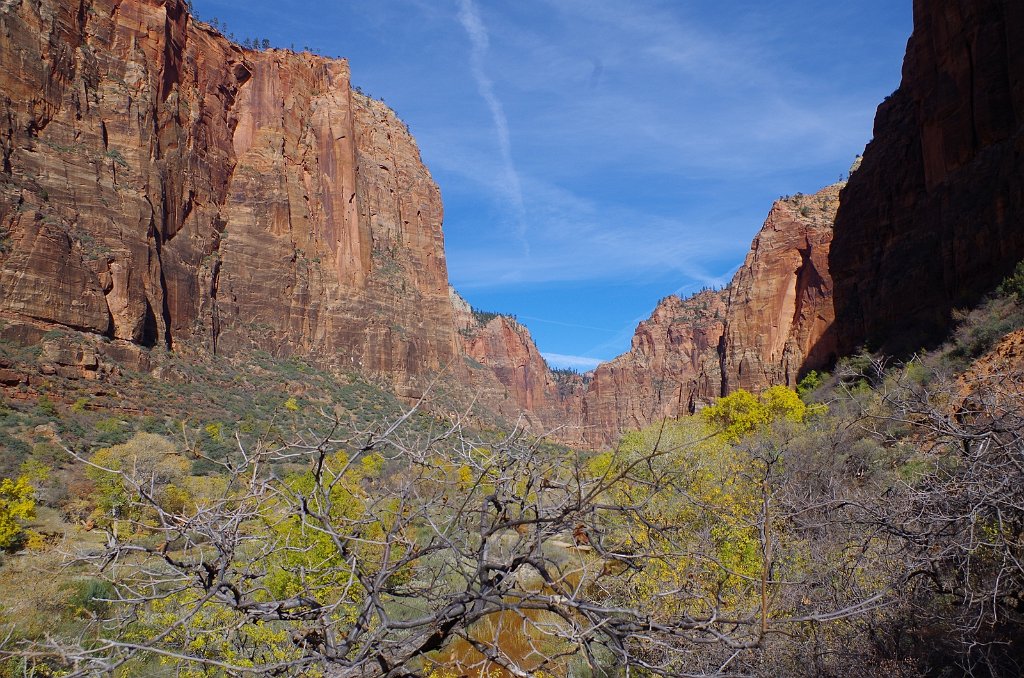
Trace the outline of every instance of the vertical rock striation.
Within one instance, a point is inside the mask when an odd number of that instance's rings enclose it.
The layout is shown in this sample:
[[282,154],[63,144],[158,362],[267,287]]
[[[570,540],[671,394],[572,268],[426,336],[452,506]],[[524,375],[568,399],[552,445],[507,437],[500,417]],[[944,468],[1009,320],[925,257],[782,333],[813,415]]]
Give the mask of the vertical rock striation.
[[39,0],[0,3],[0,320],[37,338],[56,325],[104,336],[115,346],[229,353],[252,349],[311,358],[323,365],[379,378],[410,399],[439,374],[455,408],[473,400],[493,414],[590,448],[612,444],[622,431],[696,410],[728,391],[794,384],[802,370],[823,366],[864,342],[892,349],[915,347],[946,328],[952,308],[969,304],[996,284],[1024,255],[1024,4],[1007,0],[917,0],[902,86],[877,112],[874,138],[848,184],[777,202],[728,288],[664,300],[637,329],[630,351],[584,376],[550,371],[525,327],[506,316],[478,317],[447,285],[440,195],[406,127],[387,106],[352,91],[347,62],[281,50],[247,51],[189,15],[185,0]]
[[909,40],[901,87],[878,108],[873,139],[865,151],[863,162],[842,195],[828,267],[835,282],[836,337],[840,351],[849,353],[862,343],[895,351],[917,348],[947,331],[952,309],[972,304],[1002,279],[1024,255],[1024,49],[1024,4],[1016,0],[914,0],[914,34]]
[[775,203],[744,262],[729,285],[724,335],[720,349],[723,395],[740,388],[755,392],[780,384],[794,387],[801,371],[827,365],[836,358],[836,341],[833,333],[832,280],[828,267],[828,257],[841,183],[809,196],[798,195]]
[[456,329],[467,369],[455,372],[463,388],[468,388],[481,404],[510,423],[522,420],[533,432],[547,434],[563,442],[581,442],[579,400],[584,387],[583,377],[577,374],[553,372],[539,352],[527,328],[509,316],[494,314],[478,315],[452,288],[451,297],[455,312]]
[[842,184],[836,184],[811,195],[799,195],[777,201],[730,284],[722,291],[704,291],[684,300],[672,295],[662,300],[650,318],[637,327],[630,351],[596,368],[579,399],[581,442],[598,447],[612,444],[623,431],[643,427],[658,420],[690,413],[739,388],[756,392],[777,384],[794,385],[801,371],[825,366],[836,358],[836,342],[832,330],[832,281],[827,266],[833,221]]
[[190,17],[183,0],[43,0],[37,3],[6,3],[0,10],[0,147],[4,156],[0,180],[0,313],[10,322],[57,324],[141,345],[226,351],[256,347],[279,355],[304,354],[326,363],[386,377],[400,390],[414,395],[422,378],[454,360],[456,353],[443,247],[441,198],[404,124],[383,104],[351,92],[347,62],[277,50],[247,51]]
[[589,446],[612,445],[622,431],[643,427],[658,420],[690,413],[713,400],[721,392],[721,373],[717,350],[724,329],[725,296],[722,291],[706,290],[684,300],[674,295],[662,299],[650,318],[639,325],[632,340],[631,350],[594,370],[579,401],[580,415],[580,439]]

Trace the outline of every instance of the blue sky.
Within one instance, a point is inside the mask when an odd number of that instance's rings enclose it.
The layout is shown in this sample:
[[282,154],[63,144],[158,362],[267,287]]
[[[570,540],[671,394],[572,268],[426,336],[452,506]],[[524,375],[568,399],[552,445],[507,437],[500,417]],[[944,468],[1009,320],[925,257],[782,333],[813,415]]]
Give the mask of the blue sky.
[[220,19],[236,37],[268,37],[274,46],[301,48],[350,59],[353,83],[392,106],[409,125],[444,198],[446,245],[451,282],[475,307],[518,315],[552,365],[587,369],[628,349],[633,330],[663,296],[727,284],[776,197],[813,191],[840,178],[869,139],[876,105],[898,86],[904,49],[911,30],[911,0],[862,0],[856,4],[810,0],[350,0],[335,2],[194,0],[199,17]]

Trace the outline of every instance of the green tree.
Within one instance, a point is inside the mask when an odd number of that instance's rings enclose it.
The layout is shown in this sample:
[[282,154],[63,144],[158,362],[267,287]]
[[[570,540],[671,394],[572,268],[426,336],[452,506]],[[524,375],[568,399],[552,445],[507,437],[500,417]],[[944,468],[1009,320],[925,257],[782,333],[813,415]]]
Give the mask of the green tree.
[[87,474],[94,485],[97,508],[96,520],[101,524],[122,519],[142,519],[138,502],[133,502],[133,497],[139,486],[150,487],[156,501],[172,502],[179,509],[185,504],[180,486],[190,467],[189,463],[170,440],[156,434],[140,432],[123,444],[101,449],[92,456]]

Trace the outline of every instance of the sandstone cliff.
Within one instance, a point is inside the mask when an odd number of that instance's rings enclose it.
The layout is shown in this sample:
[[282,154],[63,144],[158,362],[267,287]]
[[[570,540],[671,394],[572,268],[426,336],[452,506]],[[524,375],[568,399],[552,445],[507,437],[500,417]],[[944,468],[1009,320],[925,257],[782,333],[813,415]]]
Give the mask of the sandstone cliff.
[[799,195],[776,202],[742,265],[729,285],[724,335],[720,349],[723,395],[741,388],[755,392],[780,384],[794,387],[801,371],[826,366],[836,358],[836,341],[833,333],[832,280],[828,267],[828,255],[841,184],[835,184],[809,196]]
[[510,423],[520,421],[536,433],[543,433],[565,442],[580,442],[579,432],[580,420],[579,398],[584,388],[584,379],[580,375],[552,371],[538,350],[527,328],[509,316],[497,314],[477,314],[453,289],[451,293],[457,331],[468,372],[457,373],[463,384],[483,406],[501,415]]
[[740,387],[756,392],[777,384],[794,386],[802,370],[827,366],[836,356],[836,343],[832,330],[832,281],[826,264],[841,184],[836,184],[811,195],[799,195],[776,201],[743,263],[725,290],[701,292],[684,300],[672,295],[661,301],[650,318],[637,327],[630,351],[596,368],[579,401],[580,441],[589,446],[611,445],[623,431],[646,426],[661,419],[691,413]]
[[[405,126],[385,105],[351,91],[347,62],[278,50],[247,51],[189,16],[183,0],[44,0],[0,5],[0,318],[3,335],[38,341],[49,327],[69,327],[101,338],[94,350],[147,366],[147,347],[225,354],[259,348],[277,355],[301,354],[327,366],[380,378],[405,397],[415,397],[438,374],[455,408],[472,400],[489,412],[574,444],[598,447],[614,443],[621,431],[696,410],[726,392],[794,383],[801,371],[824,365],[861,343],[913,344],[944,328],[953,307],[969,303],[993,286],[1024,254],[1024,53],[1024,6],[1004,0],[918,2],[901,89],[879,108],[874,139],[849,185],[777,202],[727,290],[663,299],[650,319],[639,325],[630,351],[585,376],[550,372],[526,328],[507,316],[479,317],[447,287],[440,196]],[[104,355],[55,356],[52,369],[99,379],[110,372]],[[9,364],[2,383],[27,383]]]
[[61,325],[144,346],[227,351],[252,347],[283,355],[300,352],[328,363],[386,377],[400,390],[415,392],[417,378],[451,362],[456,354],[443,245],[441,197],[404,125],[382,104],[351,92],[347,62],[276,50],[246,51],[189,16],[182,0],[91,0],[83,3],[45,0],[38,3],[6,3],[0,10],[0,143],[4,157],[0,182],[0,314],[10,323]]
[[836,337],[840,351],[849,352],[865,341],[873,348],[915,349],[946,331],[952,309],[969,305],[1000,281],[1024,255],[1024,49],[1024,3],[1014,0],[914,0],[914,33],[909,42],[901,87],[878,108],[873,139],[865,151],[862,165],[842,194],[828,267],[835,282]]
[[613,444],[621,432],[642,427],[658,420],[693,412],[719,395],[721,390],[721,376],[717,348],[722,335],[725,310],[723,291],[706,290],[684,300],[674,295],[662,299],[650,318],[637,326],[630,351],[596,368],[580,400],[581,439],[590,447]]

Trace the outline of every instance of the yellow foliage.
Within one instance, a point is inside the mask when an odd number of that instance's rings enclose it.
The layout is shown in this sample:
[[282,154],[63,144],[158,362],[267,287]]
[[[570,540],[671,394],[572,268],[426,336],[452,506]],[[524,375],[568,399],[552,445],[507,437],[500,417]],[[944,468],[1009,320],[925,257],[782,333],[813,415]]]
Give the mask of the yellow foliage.
[[808,415],[808,408],[800,399],[796,392],[783,386],[776,386],[767,390],[758,397],[742,389],[720,399],[715,404],[701,411],[702,417],[708,422],[728,441],[735,442],[753,432],[764,429],[774,422],[782,420],[797,422],[804,421]]
[[0,483],[0,548],[7,549],[18,546],[24,536],[25,531],[20,521],[35,517],[35,490],[30,483],[28,477],[22,476],[15,480],[4,478]]
[[50,467],[37,459],[31,458],[22,463],[20,467],[21,475],[27,478],[30,483],[38,484],[49,479],[51,470]]
[[[364,480],[379,473],[384,461],[379,455],[370,455],[355,463],[342,451],[326,458],[322,467],[323,479],[319,484],[312,471],[290,477],[286,482],[291,491],[304,497],[315,512],[324,514],[339,535],[354,537],[350,545],[364,569],[382,568],[386,559],[392,561],[401,557],[405,550],[395,545],[385,548],[387,532],[393,523],[398,499],[373,501],[373,512],[367,507],[372,503],[364,487]],[[300,594],[336,605],[336,618],[354,620],[364,590],[353,580],[350,562],[339,551],[335,542],[316,520],[293,515],[274,524],[271,528],[281,547],[273,555],[265,582],[271,596],[286,597]],[[267,510],[272,514],[277,508],[270,503]]]
[[[143,640],[149,633],[174,626],[183,616],[183,610],[189,610],[188,623],[177,626],[167,639],[171,644],[192,656],[223,661],[239,667],[254,667],[260,664],[284,663],[299,658],[303,652],[291,640],[289,628],[247,618],[241,613],[219,604],[201,601],[196,591],[184,591],[153,601],[150,606],[149,614],[136,629],[138,640]],[[183,666],[178,659],[164,658],[160,662],[175,667],[176,675],[192,678],[204,678],[224,675],[223,669],[196,664]]]
[[28,529],[30,530],[25,530],[24,544],[25,548],[31,551],[42,551],[47,549],[49,545],[46,540],[45,536],[34,530]]
[[204,430],[212,441],[221,441],[223,437],[223,424],[219,422],[211,422],[204,427]]
[[363,468],[363,473],[368,477],[378,477],[382,471],[384,466],[384,457],[378,453],[372,453],[365,456],[361,459],[361,464]]
[[188,498],[183,495],[184,488],[181,484],[190,469],[190,464],[170,441],[158,435],[149,433],[136,433],[132,438],[123,444],[99,450],[89,459],[93,465],[86,471],[96,488],[94,498],[97,505],[96,519],[102,522],[112,519],[139,518],[133,490],[125,481],[129,479],[139,483],[152,484],[158,491],[157,499],[169,502],[169,507],[177,511],[186,506]]
[[[647,605],[655,615],[698,614],[710,610],[718,597],[734,606],[751,607],[750,582],[760,574],[762,560],[756,519],[760,506],[759,486],[750,474],[751,460],[748,453],[735,449],[701,417],[691,417],[666,422],[624,436],[617,450],[594,456],[588,464],[588,472],[608,486],[602,499],[610,505],[642,507],[635,512],[609,513],[606,531],[628,551],[651,553],[642,572],[628,579],[628,586],[620,592],[629,605]],[[679,596],[679,590],[685,590],[691,595]]]

